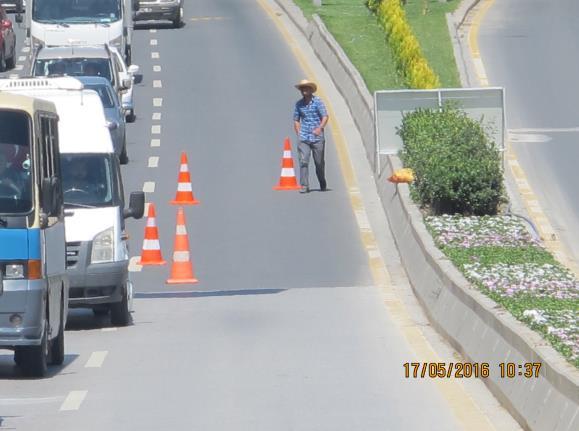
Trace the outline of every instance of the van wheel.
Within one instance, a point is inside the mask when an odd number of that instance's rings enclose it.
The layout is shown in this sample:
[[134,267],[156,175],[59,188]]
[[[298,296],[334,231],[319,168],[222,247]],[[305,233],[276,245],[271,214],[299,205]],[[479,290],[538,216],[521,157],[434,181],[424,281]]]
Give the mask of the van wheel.
[[61,365],[64,361],[65,356],[64,329],[64,307],[61,302],[60,318],[60,322],[58,334],[56,338],[51,341],[50,356],[50,365]]
[[131,322],[131,314],[129,308],[128,290],[125,284],[122,289],[122,300],[119,302],[111,304],[110,308],[111,314],[111,323],[116,326],[128,326]]
[[45,377],[47,370],[49,352],[48,329],[48,321],[45,321],[45,329],[41,340],[41,344],[37,346],[31,346],[19,347],[20,352],[15,355],[20,355],[20,363],[19,365],[24,375],[31,377]]

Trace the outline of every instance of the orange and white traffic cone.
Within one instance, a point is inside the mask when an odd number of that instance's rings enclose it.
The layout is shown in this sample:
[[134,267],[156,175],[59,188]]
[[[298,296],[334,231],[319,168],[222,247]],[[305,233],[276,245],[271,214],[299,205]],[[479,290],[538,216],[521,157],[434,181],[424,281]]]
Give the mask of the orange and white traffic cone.
[[200,203],[196,200],[193,194],[187,157],[184,151],[181,155],[180,168],[178,178],[178,182],[177,191],[175,199],[171,201],[171,204],[176,205],[195,205]]
[[284,150],[282,160],[282,168],[280,177],[279,184],[272,189],[276,190],[297,190],[301,188],[298,184],[294,168],[290,141],[287,137],[284,142]]
[[144,238],[141,257],[138,265],[163,265],[167,262],[162,257],[160,246],[158,230],[156,223],[156,215],[154,203],[150,203],[149,206]]
[[185,218],[183,208],[178,208],[177,221],[173,259],[170,278],[166,280],[166,284],[179,284],[196,283],[198,282],[193,273],[192,263],[190,257],[188,236],[187,234]]

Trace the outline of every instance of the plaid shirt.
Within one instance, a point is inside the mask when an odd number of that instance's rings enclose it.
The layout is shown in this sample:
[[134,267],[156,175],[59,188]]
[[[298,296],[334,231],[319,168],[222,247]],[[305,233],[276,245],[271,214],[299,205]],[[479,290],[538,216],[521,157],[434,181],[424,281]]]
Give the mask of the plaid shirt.
[[293,117],[295,121],[300,121],[300,131],[299,135],[300,141],[311,142],[317,142],[324,139],[323,132],[317,136],[313,134],[313,130],[319,126],[323,117],[327,116],[326,107],[320,98],[316,96],[312,96],[312,99],[308,105],[303,98],[296,102]]

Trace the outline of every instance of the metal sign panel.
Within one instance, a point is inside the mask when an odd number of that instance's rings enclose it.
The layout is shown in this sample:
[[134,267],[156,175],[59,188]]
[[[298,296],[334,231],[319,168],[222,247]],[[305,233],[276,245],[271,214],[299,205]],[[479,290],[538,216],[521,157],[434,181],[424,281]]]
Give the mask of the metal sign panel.
[[488,131],[491,138],[500,149],[504,150],[505,133],[506,129],[504,103],[504,89],[500,87],[488,87],[484,88],[465,88],[422,90],[404,90],[378,91],[374,93],[374,101],[376,136],[376,155],[397,154],[402,147],[402,141],[396,130],[401,126],[403,115],[419,108],[439,108],[448,102],[455,103],[459,108],[464,110],[469,117],[482,123]]

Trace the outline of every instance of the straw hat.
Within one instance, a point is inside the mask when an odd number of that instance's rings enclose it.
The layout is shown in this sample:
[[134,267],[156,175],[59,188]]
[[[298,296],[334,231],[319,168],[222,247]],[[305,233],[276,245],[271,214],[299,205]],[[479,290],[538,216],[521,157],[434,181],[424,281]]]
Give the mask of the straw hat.
[[298,89],[300,89],[303,87],[310,87],[312,90],[312,92],[316,92],[317,90],[317,86],[314,82],[307,79],[302,79],[299,83],[294,86]]

